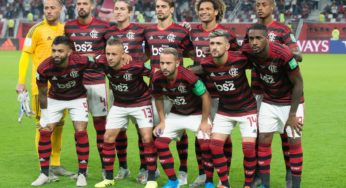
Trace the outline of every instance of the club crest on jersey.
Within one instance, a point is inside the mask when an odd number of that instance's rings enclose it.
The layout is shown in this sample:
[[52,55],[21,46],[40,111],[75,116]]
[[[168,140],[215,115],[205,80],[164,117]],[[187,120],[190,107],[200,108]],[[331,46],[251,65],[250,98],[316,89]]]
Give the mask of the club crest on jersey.
[[70,74],[71,77],[73,78],[77,78],[79,76],[78,71],[72,71]]
[[239,71],[238,68],[236,68],[232,66],[229,71],[230,72],[228,72],[230,76],[235,77],[237,77],[239,75]]
[[90,37],[94,39],[97,38],[98,38],[98,36],[99,32],[97,30],[93,29],[90,33]]
[[171,33],[167,36],[167,40],[170,42],[174,42],[176,37],[177,36],[172,33]]
[[130,40],[134,40],[135,36],[135,33],[131,31],[129,31],[126,35],[126,37]]
[[130,73],[125,73],[123,76],[123,78],[127,81],[129,81],[133,79],[132,76],[132,74]]
[[268,34],[268,36],[270,41],[275,41],[277,35],[275,33],[271,32]]
[[180,83],[178,87],[178,91],[182,93],[186,93],[187,92],[186,87],[186,86],[181,83]]
[[278,71],[278,69],[276,65],[270,64],[272,65],[269,65],[268,69],[273,73],[277,73]]

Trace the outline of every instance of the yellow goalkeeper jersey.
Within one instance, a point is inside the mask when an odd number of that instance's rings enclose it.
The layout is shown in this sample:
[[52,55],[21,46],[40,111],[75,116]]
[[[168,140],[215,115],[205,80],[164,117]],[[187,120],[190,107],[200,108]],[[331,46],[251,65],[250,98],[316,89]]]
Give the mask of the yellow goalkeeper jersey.
[[[56,36],[64,35],[64,26],[61,22],[54,26],[49,25],[45,19],[39,23],[38,23],[31,27],[25,39],[23,48],[23,52],[26,52],[32,55],[32,68],[31,83],[32,95],[38,95],[38,88],[36,84],[36,74],[38,66],[42,62],[47,58],[51,56],[51,46],[53,41]],[[20,84],[24,84],[26,78],[27,66],[20,65],[19,70],[19,80],[18,78]]]

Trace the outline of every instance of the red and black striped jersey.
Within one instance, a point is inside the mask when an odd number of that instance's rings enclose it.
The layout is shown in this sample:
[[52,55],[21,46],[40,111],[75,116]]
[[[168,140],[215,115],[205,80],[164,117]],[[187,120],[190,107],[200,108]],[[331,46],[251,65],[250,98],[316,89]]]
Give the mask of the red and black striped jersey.
[[57,67],[53,62],[54,61],[52,57],[47,58],[46,60],[42,62],[38,68],[36,78],[37,85],[40,87],[47,87],[49,81],[51,84],[48,94],[49,97],[58,100],[71,100],[83,97],[86,97],[86,90],[82,83],[83,79],[83,74],[84,70],[90,67],[90,64],[87,56],[81,56],[77,54],[73,54],[68,57],[68,67],[64,68]]
[[[105,35],[109,27],[109,24],[93,17],[92,21],[89,24],[85,25],[80,24],[77,19],[69,21],[65,24],[65,34],[73,44],[73,49],[76,53],[81,54],[103,54],[106,44]],[[96,84],[105,83],[105,79],[104,75],[101,70],[92,69],[88,69],[85,71],[83,83],[86,84]]]
[[160,53],[163,48],[170,47],[177,49],[179,53],[179,57],[182,58],[184,53],[192,49],[192,44],[189,38],[189,34],[188,30],[181,26],[173,22],[170,26],[163,30],[159,29],[156,25],[151,25],[146,28],[145,31],[146,47],[149,48],[150,54],[150,62],[152,68],[159,68],[160,58]]
[[[195,52],[195,57],[193,58],[194,64],[195,65],[200,65],[200,63],[207,57],[205,56],[203,48],[209,48],[209,34],[213,31],[220,29],[227,31],[230,35],[229,41],[230,45],[230,50],[234,51],[239,50],[239,46],[237,42],[236,35],[231,31],[218,23],[217,27],[210,31],[207,31],[203,29],[202,24],[199,24],[192,27],[190,33],[190,40],[192,41],[194,50]],[[210,93],[211,97],[218,97],[218,93],[213,83],[209,83],[207,82],[211,80],[206,78],[202,74],[201,77],[206,85],[209,93]]]
[[271,104],[290,105],[291,103],[291,98],[292,90],[293,86],[289,79],[289,75],[299,72],[299,66],[290,50],[287,46],[279,44],[280,43],[270,42],[269,45],[269,54],[266,60],[262,61],[255,57],[254,66],[258,74],[261,81],[263,92],[263,101]]
[[123,107],[138,107],[142,106],[151,105],[151,97],[148,86],[144,81],[143,76],[148,76],[152,71],[144,67],[143,61],[138,61],[132,60],[129,64],[125,65],[119,70],[115,70],[108,65],[107,61],[105,56],[101,56],[97,61],[97,66],[103,70],[109,81],[110,89],[111,87],[114,97],[114,101],[113,105]]
[[183,115],[200,114],[202,113],[202,102],[201,97],[194,94],[193,89],[195,84],[198,80],[198,77],[192,72],[186,69],[181,66],[179,66],[176,71],[177,71],[177,75],[176,80],[170,81],[164,76],[160,70],[154,73],[152,81],[151,90],[153,97],[157,98],[164,95],[167,96],[173,105],[171,112],[174,113]]
[[134,60],[138,60],[141,61],[146,60],[146,56],[144,47],[145,45],[144,31],[144,27],[138,24],[131,23],[129,26],[123,29],[120,29],[115,26],[112,26],[108,31],[108,32],[105,37],[107,40],[111,37],[113,37],[121,39],[123,43],[124,47],[125,53],[129,54]]
[[217,90],[219,94],[219,100],[218,113],[229,116],[241,116],[256,113],[257,109],[256,105],[256,101],[250,88],[246,75],[246,69],[251,68],[251,65],[248,61],[247,57],[243,55],[240,51],[228,51],[228,59],[226,63],[222,65],[217,65],[211,56],[204,60],[201,64],[205,73],[208,75],[208,79],[213,83]]
[[193,58],[194,64],[199,65],[201,62],[206,56],[204,53],[203,48],[209,48],[209,34],[214,31],[219,29],[227,31],[230,35],[229,41],[230,45],[230,50],[233,51],[239,50],[240,47],[237,42],[236,35],[230,30],[219,24],[212,30],[211,31],[207,31],[203,29],[202,24],[197,24],[199,25],[192,26],[190,33],[189,31],[190,37],[190,39],[192,42],[195,53],[195,57]]

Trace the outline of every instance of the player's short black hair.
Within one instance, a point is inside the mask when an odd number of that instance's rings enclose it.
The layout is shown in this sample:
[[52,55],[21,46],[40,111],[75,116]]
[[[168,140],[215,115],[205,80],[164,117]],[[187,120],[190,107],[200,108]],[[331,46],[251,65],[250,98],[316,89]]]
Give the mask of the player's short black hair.
[[267,36],[268,32],[268,30],[266,26],[266,25],[260,23],[256,23],[252,25],[251,25],[249,29],[248,28],[248,32],[251,30],[260,30],[264,31],[265,36]]
[[226,31],[221,29],[218,29],[213,31],[209,34],[209,38],[224,37],[225,37],[228,42],[230,38],[230,34]]
[[226,5],[223,0],[197,0],[195,4],[195,10],[197,14],[199,11],[199,9],[202,3],[207,2],[209,2],[213,4],[213,8],[218,11],[218,15],[216,17],[217,22],[221,22],[223,20],[225,12],[226,12]]
[[57,36],[53,41],[52,45],[56,45],[63,44],[70,47],[71,48],[72,46],[71,41],[65,36]]
[[130,1],[128,0],[114,0],[114,3],[121,2],[123,2],[127,4],[127,9],[128,7],[129,12],[133,11],[133,7]]

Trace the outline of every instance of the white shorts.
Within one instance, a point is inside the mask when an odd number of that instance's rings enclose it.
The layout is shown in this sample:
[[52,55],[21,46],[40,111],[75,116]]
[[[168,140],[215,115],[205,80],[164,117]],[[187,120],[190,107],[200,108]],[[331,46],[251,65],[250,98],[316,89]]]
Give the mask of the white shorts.
[[[262,102],[259,112],[259,120],[258,118],[259,126],[259,133],[269,133],[276,132],[283,133],[284,131],[285,125],[289,117],[290,105],[275,105]],[[302,124],[304,121],[304,106],[303,104],[299,104],[296,114],[296,115],[299,119],[299,120]],[[288,137],[292,138],[293,136],[291,131],[291,127],[287,126],[286,130]],[[295,137],[300,137],[296,132],[295,133]]]
[[240,130],[242,137],[257,137],[257,114],[253,114],[249,115],[236,117],[234,115],[233,117],[229,116],[222,115],[218,113],[217,113],[214,120],[213,125],[212,133],[228,134],[232,134],[231,133],[236,124],[239,123]]
[[47,109],[48,115],[47,113],[48,118],[47,123],[55,123],[59,122],[64,114],[64,110],[67,109],[68,111],[72,121],[83,121],[88,122],[88,107],[86,98],[80,98],[72,100],[57,100],[50,98],[49,97],[47,101],[48,103]]
[[218,109],[219,102],[219,98],[211,98],[211,104],[210,115],[211,121],[214,121],[216,113]]
[[153,127],[153,116],[152,107],[153,106],[149,105],[148,106],[136,107],[126,107],[112,106],[109,113],[107,117],[106,129],[126,129],[128,125],[129,117],[130,116],[134,117],[137,123],[139,128]]
[[[172,103],[168,98],[169,97],[163,96],[164,107],[164,111],[165,115],[169,114],[171,110],[173,104]],[[156,126],[160,122],[157,110],[155,103],[155,98],[152,98],[152,104],[154,116],[154,126]]]
[[90,114],[94,117],[106,116],[108,112],[108,101],[106,85],[104,84],[97,84],[93,85],[84,85],[84,86],[87,90],[87,98]]
[[259,111],[263,98],[263,95],[261,94],[254,94],[254,99],[255,97],[257,107],[257,111]]
[[[197,133],[198,130],[201,122],[202,116],[203,115],[181,115],[173,113],[170,113],[166,116],[165,121],[165,128],[160,136],[161,137],[171,138],[172,139],[179,140],[186,129],[191,131],[195,133],[197,137],[198,138],[210,139],[200,131]],[[210,121],[209,122],[211,125]]]

